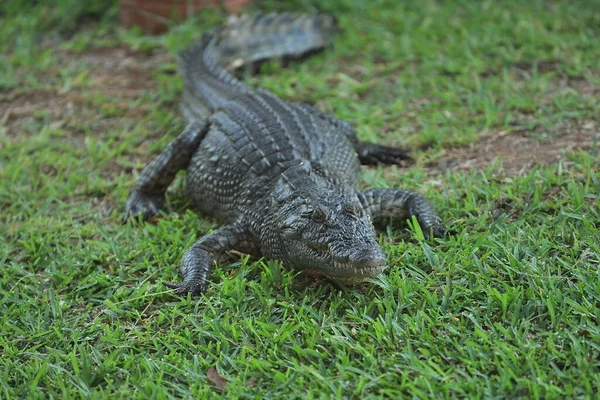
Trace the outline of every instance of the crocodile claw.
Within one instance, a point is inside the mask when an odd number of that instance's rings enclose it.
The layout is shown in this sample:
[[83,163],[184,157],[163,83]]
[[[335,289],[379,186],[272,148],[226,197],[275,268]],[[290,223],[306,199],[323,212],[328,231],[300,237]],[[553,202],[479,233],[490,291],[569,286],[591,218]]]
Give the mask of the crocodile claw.
[[185,281],[180,283],[166,282],[162,283],[169,288],[174,289],[173,294],[178,295],[185,295],[189,293],[193,295],[197,295],[206,292],[206,282],[202,281],[193,282],[191,281]]
[[452,232],[446,230],[446,228],[442,225],[437,225],[430,228],[430,239],[437,238],[444,238],[450,235],[451,233]]
[[377,165],[381,164],[388,165],[396,165],[403,166],[414,161],[410,156],[408,151],[404,149],[380,145],[372,143],[362,142],[358,153],[360,160],[363,165]]
[[123,223],[127,223],[128,220],[132,218],[137,219],[141,215],[143,220],[147,220],[153,216],[158,214],[165,206],[166,201],[164,195],[162,196],[151,195],[137,191],[133,191],[130,195],[127,201],[125,214],[123,218]]
[[439,224],[435,225],[429,227],[429,229],[424,230],[424,234],[428,239],[433,240],[434,238],[449,239],[450,237],[459,235],[459,232],[456,230],[447,228],[443,225]]

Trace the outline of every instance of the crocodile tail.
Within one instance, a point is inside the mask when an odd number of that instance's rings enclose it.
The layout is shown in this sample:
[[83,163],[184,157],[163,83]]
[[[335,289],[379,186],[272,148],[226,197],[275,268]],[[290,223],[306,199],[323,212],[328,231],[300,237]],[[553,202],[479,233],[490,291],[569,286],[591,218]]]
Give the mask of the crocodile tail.
[[219,46],[221,57],[221,65],[230,70],[234,70],[252,64],[275,58],[295,58],[321,50],[328,46],[337,30],[337,22],[333,16],[327,15],[309,15],[286,13],[271,13],[250,17],[251,16],[232,17],[219,33]]
[[326,15],[304,15],[285,13],[270,13],[254,16],[231,17],[226,24],[209,34],[205,34],[202,39],[179,54],[179,65],[184,83],[184,89],[182,107],[185,116],[190,120],[205,118],[223,102],[241,93],[247,92],[251,89],[233,76],[231,72],[271,59],[293,59],[322,50],[330,44],[332,38],[337,31],[337,23],[334,17]]
[[211,114],[213,110],[236,93],[248,90],[245,84],[239,81],[220,66],[217,42],[217,36],[214,32],[203,36],[201,40],[180,52],[178,62],[184,85],[181,108],[184,115],[188,121],[203,120]]

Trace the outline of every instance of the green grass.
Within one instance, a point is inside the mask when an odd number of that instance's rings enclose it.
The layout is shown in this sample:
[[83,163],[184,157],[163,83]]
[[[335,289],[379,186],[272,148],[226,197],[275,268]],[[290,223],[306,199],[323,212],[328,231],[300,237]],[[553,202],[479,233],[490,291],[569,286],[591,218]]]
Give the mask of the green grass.
[[600,70],[600,5],[597,1],[495,2],[302,1],[258,3],[265,10],[295,9],[336,13],[344,31],[330,51],[284,69],[274,63],[263,66],[261,75],[245,77],[250,84],[267,88],[284,98],[312,103],[355,124],[362,138],[413,146],[419,163],[407,169],[364,169],[364,187],[404,187],[424,192],[458,234],[448,240],[424,241],[417,227],[407,230],[403,224],[383,224],[380,239],[392,265],[387,273],[366,286],[339,288],[326,281],[312,281],[276,263],[244,259],[216,268],[208,293],[198,298],[173,298],[160,282],[178,279],[178,258],[197,238],[218,226],[218,221],[190,212],[177,184],[169,197],[173,212],[156,223],[137,226],[119,224],[128,191],[142,167],[165,147],[183,126],[176,107],[182,84],[165,49],[172,53],[224,18],[213,11],[175,27],[165,36],[151,37],[118,27],[116,2],[58,0],[24,7],[16,0],[0,5],[0,315],[0,398],[199,398],[220,393],[206,377],[212,367],[228,381],[227,397],[388,398],[597,398],[600,385],[600,179],[597,143],[590,150],[571,153],[559,163],[514,175],[502,173],[497,164],[469,172],[427,168],[440,154],[500,131],[523,134],[543,144],[565,133],[560,124],[592,123],[598,133]]

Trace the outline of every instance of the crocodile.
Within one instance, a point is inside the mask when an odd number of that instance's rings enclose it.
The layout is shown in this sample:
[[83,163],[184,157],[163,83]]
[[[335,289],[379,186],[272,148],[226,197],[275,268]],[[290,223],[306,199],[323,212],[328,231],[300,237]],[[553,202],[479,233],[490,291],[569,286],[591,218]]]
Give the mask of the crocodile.
[[443,237],[446,231],[441,219],[430,202],[421,193],[400,189],[378,189],[358,190],[360,165],[396,164],[403,165],[411,158],[407,149],[384,146],[359,140],[352,125],[310,105],[286,101],[263,89],[254,89],[245,84],[236,72],[270,59],[286,60],[300,58],[327,48],[338,31],[336,18],[326,15],[272,14],[233,18],[178,54],[178,62],[184,85],[181,107],[188,124],[158,157],[144,168],[134,185],[126,204],[125,221],[148,219],[166,208],[166,192],[179,170],[186,170],[184,195],[203,213],[215,217],[222,223],[221,227],[202,237],[185,252],[180,262],[182,283],[165,283],[178,294],[198,294],[206,291],[213,265],[227,262],[230,257],[240,253],[281,261],[285,267],[351,284],[362,282],[383,272],[386,267],[386,257],[377,241],[373,221],[382,218],[415,218],[428,237]]

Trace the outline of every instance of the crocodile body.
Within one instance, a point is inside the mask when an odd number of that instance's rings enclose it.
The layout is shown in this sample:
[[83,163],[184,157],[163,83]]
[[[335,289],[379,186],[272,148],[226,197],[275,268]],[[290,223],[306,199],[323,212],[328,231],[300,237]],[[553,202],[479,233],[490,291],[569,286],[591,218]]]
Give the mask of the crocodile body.
[[320,50],[327,46],[336,28],[334,19],[326,16],[296,16],[288,14],[270,14],[265,16],[232,20],[180,54],[180,68],[184,82],[182,109],[189,124],[160,156],[142,171],[127,202],[125,219],[140,216],[147,219],[165,207],[165,192],[179,170],[187,169],[186,194],[202,212],[218,217],[223,226],[198,240],[184,255],[181,261],[182,283],[170,285],[179,293],[199,293],[205,291],[212,264],[225,262],[231,250],[281,261],[289,267],[347,282],[357,282],[381,273],[386,267],[385,257],[377,241],[372,219],[415,216],[423,230],[434,236],[443,236],[444,228],[440,218],[431,205],[421,194],[402,189],[376,189],[358,191],[360,164],[402,164],[409,157],[405,150],[359,141],[351,125],[308,105],[284,101],[266,90],[252,90],[229,72],[271,58],[293,58]]

